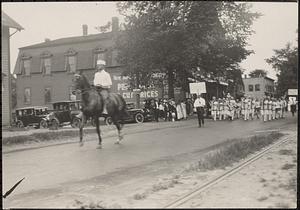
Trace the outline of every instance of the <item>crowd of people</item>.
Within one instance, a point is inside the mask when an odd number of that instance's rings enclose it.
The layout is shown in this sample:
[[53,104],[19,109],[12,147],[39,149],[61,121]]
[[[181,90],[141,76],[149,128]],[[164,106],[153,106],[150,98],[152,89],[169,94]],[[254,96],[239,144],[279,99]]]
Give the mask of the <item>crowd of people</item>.
[[287,110],[288,102],[282,97],[278,98],[267,96],[259,100],[259,99],[248,96],[242,97],[241,100],[235,99],[230,95],[225,98],[221,99],[221,98],[217,99],[214,96],[210,104],[212,117],[214,121],[219,120],[227,120],[242,119],[246,121],[255,119],[262,119],[264,122],[283,118],[284,114]]
[[186,120],[188,116],[192,115],[193,113],[193,105],[191,99],[184,100],[180,100],[176,101],[172,98],[173,99],[156,99],[146,100],[144,103],[145,108],[149,109],[155,121],[159,122],[159,119],[166,121],[173,121]]
[[[215,121],[220,120],[228,120],[230,121],[238,119],[249,120],[260,119],[265,122],[268,121],[284,118],[285,112],[287,112],[288,102],[282,97],[277,98],[268,96],[261,99],[254,98],[250,96],[245,96],[240,99],[236,99],[228,94],[225,98],[217,98],[213,96],[211,102],[210,100],[207,104],[203,97],[197,96],[183,100],[176,101],[173,99],[157,99],[145,100],[144,103],[145,108],[149,109],[154,121],[176,121],[185,120],[194,113],[198,114],[199,128],[204,122],[204,112],[209,111],[212,119]],[[295,112],[294,103],[291,106],[292,115]],[[205,114],[209,116],[209,113]]]

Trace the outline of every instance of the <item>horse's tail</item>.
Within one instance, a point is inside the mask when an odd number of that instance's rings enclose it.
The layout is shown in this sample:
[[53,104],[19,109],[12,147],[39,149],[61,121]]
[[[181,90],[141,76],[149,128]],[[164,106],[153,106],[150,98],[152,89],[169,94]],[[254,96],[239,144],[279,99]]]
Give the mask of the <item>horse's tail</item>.
[[118,96],[122,104],[120,108],[121,108],[120,111],[121,114],[123,119],[129,118],[130,116],[127,110],[127,107],[125,99],[119,94],[118,95]]

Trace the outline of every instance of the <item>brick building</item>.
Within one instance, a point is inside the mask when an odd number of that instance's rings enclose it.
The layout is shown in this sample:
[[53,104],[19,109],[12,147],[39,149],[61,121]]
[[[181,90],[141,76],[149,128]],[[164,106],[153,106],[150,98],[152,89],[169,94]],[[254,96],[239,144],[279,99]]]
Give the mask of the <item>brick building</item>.
[[11,125],[11,83],[10,62],[10,38],[15,32],[11,34],[10,33],[10,29],[15,29],[19,31],[23,29],[23,27],[2,11],[1,18],[2,31],[1,32],[2,41],[1,44],[2,48],[1,55],[1,64],[2,62],[1,71],[1,80],[2,90],[1,94],[2,100],[2,126],[7,126]]
[[[121,93],[127,102],[136,102],[136,93],[128,88],[128,77],[123,76],[124,68],[116,62],[117,52],[115,48],[115,39],[118,32],[119,34],[119,24],[117,18],[112,18],[112,31],[99,34],[88,35],[87,25],[83,25],[83,35],[81,36],[64,38],[55,40],[46,39],[45,42],[20,48],[14,72],[17,76],[17,107],[21,107],[39,105],[47,106],[52,109],[51,103],[60,100],[68,100],[73,98],[72,93],[73,88],[72,83],[73,76],[76,71],[82,71],[87,77],[92,85],[95,70],[96,60],[101,59],[105,60],[107,64],[107,70],[111,75],[113,84],[112,87],[112,92],[117,92]],[[152,89],[140,93],[141,99],[148,97],[158,97],[160,92],[156,89]]]
[[260,99],[267,95],[274,96],[274,80],[268,77],[263,77],[249,78],[245,77],[244,79],[243,77],[243,81],[245,89],[245,95]]

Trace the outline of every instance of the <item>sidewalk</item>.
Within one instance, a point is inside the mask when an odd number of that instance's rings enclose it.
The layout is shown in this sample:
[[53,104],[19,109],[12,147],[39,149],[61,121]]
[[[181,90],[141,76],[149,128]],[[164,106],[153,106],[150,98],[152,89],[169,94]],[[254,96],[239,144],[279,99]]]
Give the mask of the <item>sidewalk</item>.
[[297,204],[297,135],[284,145],[274,148],[268,153],[260,159],[244,168],[237,173],[210,188],[186,203],[180,207],[189,208],[296,208]]

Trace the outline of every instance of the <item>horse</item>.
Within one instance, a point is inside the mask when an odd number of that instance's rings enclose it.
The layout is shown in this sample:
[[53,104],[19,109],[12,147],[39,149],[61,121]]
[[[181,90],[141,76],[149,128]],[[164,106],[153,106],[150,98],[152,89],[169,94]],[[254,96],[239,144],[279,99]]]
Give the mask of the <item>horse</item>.
[[[86,76],[81,73],[74,75],[73,83],[76,91],[81,93],[82,103],[81,113],[82,115],[82,122],[79,127],[80,139],[80,146],[83,146],[83,128],[86,123],[87,119],[92,118],[95,123],[99,141],[98,149],[102,149],[102,141],[100,128],[99,123],[99,118],[102,114],[105,102],[103,97],[98,91],[95,87],[90,85]],[[118,131],[118,138],[116,144],[119,144],[123,137],[121,133],[121,129],[123,128],[124,124],[124,118],[128,114],[126,110],[126,103],[124,99],[120,94],[114,93],[109,93],[107,98],[106,107],[108,116],[111,116],[113,123],[116,127]]]

